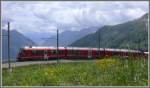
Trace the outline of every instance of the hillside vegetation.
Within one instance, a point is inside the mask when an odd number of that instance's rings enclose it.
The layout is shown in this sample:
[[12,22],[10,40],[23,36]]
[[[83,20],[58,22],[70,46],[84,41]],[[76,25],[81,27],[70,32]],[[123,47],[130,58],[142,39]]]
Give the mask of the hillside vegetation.
[[107,25],[101,28],[97,31],[94,33],[88,35],[76,41],[70,45],[68,46],[85,47],[98,47],[98,42],[99,40],[98,35],[100,32],[100,47],[109,48],[126,48],[135,49],[139,49],[139,48],[146,51],[148,50],[148,26],[147,28],[148,22],[148,14],[146,14],[141,17],[132,21],[131,21],[124,23],[116,25],[110,26]]

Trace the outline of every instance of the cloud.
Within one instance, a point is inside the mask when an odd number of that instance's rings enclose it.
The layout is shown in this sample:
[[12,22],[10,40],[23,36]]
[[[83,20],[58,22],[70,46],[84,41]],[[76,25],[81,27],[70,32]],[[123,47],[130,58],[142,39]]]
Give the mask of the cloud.
[[79,30],[86,27],[97,26],[104,25],[109,24],[107,25],[112,25],[128,21],[139,17],[148,12],[148,1],[134,1],[130,2],[126,1],[106,1],[108,2],[100,1],[85,1],[87,2],[81,1],[75,1],[49,1],[51,2],[45,1],[35,1],[37,2],[31,1],[2,1],[2,27],[8,21],[6,20],[11,20],[11,24],[13,28],[18,30],[19,32],[24,33],[32,32],[53,33],[58,29],[63,32],[63,31],[68,30]]

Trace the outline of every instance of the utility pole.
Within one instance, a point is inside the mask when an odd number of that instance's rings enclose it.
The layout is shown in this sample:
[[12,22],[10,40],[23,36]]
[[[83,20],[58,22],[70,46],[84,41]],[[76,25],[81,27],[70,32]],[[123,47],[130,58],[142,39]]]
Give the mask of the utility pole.
[[57,64],[59,61],[59,34],[58,36],[59,32],[57,28]]
[[138,40],[138,50],[140,50],[140,37]]
[[8,24],[8,30],[7,35],[0,35],[3,37],[7,37],[8,38],[8,42],[7,40],[8,43],[7,46],[8,44],[8,68],[10,72],[12,70],[11,67],[10,54],[10,22],[8,22],[7,26]]
[[98,43],[99,41],[98,49],[99,47],[98,53],[99,51],[98,55],[100,58],[100,31],[99,29],[98,36]]
[[58,41],[56,41],[57,45],[56,47],[57,47],[56,51],[57,57],[57,64],[59,61],[59,30],[57,28],[57,38],[41,38],[44,39],[54,39]]
[[10,67],[8,67],[11,72],[11,66],[10,62],[11,64],[10,57],[10,23],[8,21],[8,66]]

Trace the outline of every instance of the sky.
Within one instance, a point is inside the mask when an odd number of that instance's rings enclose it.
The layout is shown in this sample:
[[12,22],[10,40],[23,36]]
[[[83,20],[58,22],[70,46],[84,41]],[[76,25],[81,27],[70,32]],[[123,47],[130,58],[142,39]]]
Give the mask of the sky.
[[75,31],[80,30],[84,28],[96,26],[109,25],[113,25],[121,23],[138,18],[139,17],[146,13],[148,13],[148,1],[2,1],[2,9],[1,7],[2,13],[1,12],[2,20],[2,28],[6,29],[7,25],[6,24],[9,20],[11,23],[11,29],[15,29],[20,32],[25,34],[38,33],[47,33],[52,34],[56,33],[56,29],[58,29],[62,32],[67,30],[71,30]]

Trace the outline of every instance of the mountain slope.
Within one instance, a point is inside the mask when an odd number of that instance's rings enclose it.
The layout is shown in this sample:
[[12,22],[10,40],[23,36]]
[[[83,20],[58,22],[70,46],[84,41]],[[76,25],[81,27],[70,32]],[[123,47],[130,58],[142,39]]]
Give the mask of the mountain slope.
[[[36,45],[33,41],[29,39],[17,31],[16,30],[12,30],[11,32],[10,30],[10,54],[11,58],[15,59],[18,53],[20,48],[26,46],[32,45]],[[2,56],[3,60],[6,60],[8,57],[8,40],[7,42],[8,38],[6,37],[2,37]],[[2,34],[5,35],[7,35],[7,30],[2,30]]]
[[[92,33],[96,31],[97,29],[97,27],[92,27],[84,29],[83,29],[79,31],[68,31],[70,30],[66,31],[65,31],[59,34],[59,45],[62,46],[66,46],[70,44],[84,36],[90,33]],[[52,39],[48,40],[45,40],[42,45],[47,46],[56,46],[56,39]],[[56,36],[52,36],[52,38],[58,38]]]
[[98,33],[100,33],[100,47],[111,48],[127,48],[136,49],[141,48],[145,50],[148,50],[148,26],[147,28],[148,22],[148,14],[146,14],[144,15],[138,19],[124,23],[112,26],[108,26],[108,25],[101,28],[99,30],[92,34],[85,36],[71,44],[70,46],[83,47],[98,47]]

